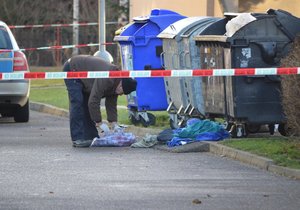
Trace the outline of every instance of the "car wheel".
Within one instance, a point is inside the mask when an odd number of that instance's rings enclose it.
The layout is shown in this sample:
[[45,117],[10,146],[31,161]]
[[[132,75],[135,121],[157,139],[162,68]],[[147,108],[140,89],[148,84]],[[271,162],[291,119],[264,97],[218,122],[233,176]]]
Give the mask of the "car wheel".
[[15,122],[28,122],[29,120],[29,99],[26,104],[24,106],[17,109],[15,114],[14,117]]

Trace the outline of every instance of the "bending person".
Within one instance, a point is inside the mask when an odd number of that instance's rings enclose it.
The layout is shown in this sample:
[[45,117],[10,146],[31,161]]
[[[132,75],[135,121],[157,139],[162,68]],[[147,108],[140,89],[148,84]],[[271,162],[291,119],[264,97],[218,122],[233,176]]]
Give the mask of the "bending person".
[[[99,127],[106,131],[107,127],[102,121],[102,117],[100,107],[101,99],[105,97],[105,105],[107,116],[107,122],[117,125],[118,118],[117,111],[117,100],[118,96],[123,94],[127,95],[136,90],[137,82],[131,78],[98,78],[96,79],[65,79],[65,83],[67,88],[69,100],[69,111],[70,129],[71,139],[74,147],[89,147],[92,141],[95,137],[99,137],[97,127]],[[64,64],[63,71],[67,72],[70,71],[119,71],[118,67],[98,57],[87,55],[78,55],[71,58]]]

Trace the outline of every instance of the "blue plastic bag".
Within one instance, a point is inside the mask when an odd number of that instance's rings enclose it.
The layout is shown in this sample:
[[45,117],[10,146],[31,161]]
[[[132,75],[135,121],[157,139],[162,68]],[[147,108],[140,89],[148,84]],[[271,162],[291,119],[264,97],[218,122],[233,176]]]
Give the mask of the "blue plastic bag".
[[182,145],[189,143],[191,143],[197,141],[217,141],[222,140],[229,137],[230,135],[228,131],[224,129],[224,127],[218,123],[212,121],[206,120],[202,120],[193,118],[187,121],[187,126],[184,128],[182,128],[174,130],[174,132],[173,136],[174,136],[171,141],[167,142],[167,145],[170,147]]

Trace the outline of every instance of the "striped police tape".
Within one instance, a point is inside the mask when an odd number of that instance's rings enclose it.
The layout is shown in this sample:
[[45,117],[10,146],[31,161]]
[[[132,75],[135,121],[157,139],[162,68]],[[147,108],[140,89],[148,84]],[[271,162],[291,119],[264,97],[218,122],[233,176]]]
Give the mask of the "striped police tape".
[[[97,22],[92,22],[88,23],[82,22],[84,23],[78,23],[62,24],[45,24],[29,25],[10,25],[9,28],[11,29],[28,28],[40,28],[57,27],[61,27],[78,26],[92,26],[100,24]],[[112,22],[106,22],[106,25],[113,24],[118,24],[118,22],[116,21]]]
[[30,80],[43,79],[73,79],[80,78],[78,79],[99,78],[126,78],[130,77],[137,78],[146,78],[169,77],[195,77],[218,76],[253,76],[276,75],[293,75],[300,74],[300,67],[285,67],[283,68],[245,68],[223,69],[211,69],[173,70],[129,70],[115,71],[82,71],[60,72],[22,72],[4,73],[0,73],[0,80],[21,80],[26,79]]
[[[20,49],[20,51],[27,51],[44,50],[57,50],[73,48],[77,48],[90,47],[102,45],[114,45],[118,43],[111,42],[107,42],[105,43],[93,43],[85,44],[69,45],[58,45],[43,47],[28,48]],[[11,50],[5,50],[7,51],[13,51]],[[4,50],[0,50],[3,51],[5,51]]]

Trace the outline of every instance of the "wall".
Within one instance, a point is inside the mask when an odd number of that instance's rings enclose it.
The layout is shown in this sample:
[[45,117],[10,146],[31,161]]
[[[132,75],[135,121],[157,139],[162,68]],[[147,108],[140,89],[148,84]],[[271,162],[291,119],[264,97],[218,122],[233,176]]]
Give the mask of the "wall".
[[[130,0],[130,21],[133,17],[145,15],[149,15],[150,11],[155,8],[169,9],[177,12],[183,15],[188,16],[202,16],[206,15],[210,16],[223,17],[223,9],[236,10],[237,5],[238,3],[239,12],[265,12],[270,8],[277,9],[282,9],[287,11],[300,18],[300,8],[299,6],[300,0]],[[226,11],[229,12],[238,12],[238,11]]]
[[167,9],[172,10],[186,16],[202,16],[207,15],[211,16],[222,17],[223,13],[218,0],[130,0],[130,21],[134,17],[138,16],[149,15],[151,10],[155,8]]

